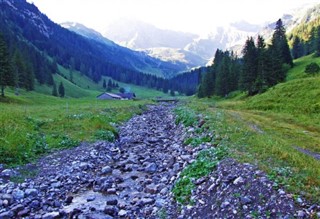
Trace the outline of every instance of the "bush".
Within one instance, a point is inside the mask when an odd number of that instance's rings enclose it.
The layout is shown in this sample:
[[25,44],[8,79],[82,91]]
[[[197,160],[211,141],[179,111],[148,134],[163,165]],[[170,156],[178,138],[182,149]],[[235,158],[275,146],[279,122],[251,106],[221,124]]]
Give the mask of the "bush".
[[310,63],[310,64],[306,66],[305,71],[305,73],[310,74],[315,74],[320,72],[320,68],[318,64],[314,62]]

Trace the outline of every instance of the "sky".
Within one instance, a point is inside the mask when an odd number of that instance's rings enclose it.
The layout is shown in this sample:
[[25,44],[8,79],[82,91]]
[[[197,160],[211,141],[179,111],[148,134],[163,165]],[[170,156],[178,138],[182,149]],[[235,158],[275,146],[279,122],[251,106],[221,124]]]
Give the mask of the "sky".
[[77,22],[103,33],[109,24],[123,17],[143,21],[154,25],[160,28],[199,34],[203,34],[208,33],[216,27],[225,25],[229,23],[244,20],[254,24],[260,24],[269,21],[275,21],[285,13],[304,4],[313,3],[319,3],[319,0],[26,0],[32,2],[45,14],[52,20],[57,23],[67,22],[65,21]]

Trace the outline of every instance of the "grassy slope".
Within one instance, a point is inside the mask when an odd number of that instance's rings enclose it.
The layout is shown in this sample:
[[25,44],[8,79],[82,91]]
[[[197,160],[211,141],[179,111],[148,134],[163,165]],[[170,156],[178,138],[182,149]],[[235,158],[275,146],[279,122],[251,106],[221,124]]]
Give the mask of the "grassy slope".
[[[70,147],[76,145],[81,141],[93,141],[99,139],[112,140],[112,133],[117,135],[114,124],[127,120],[135,113],[140,113],[143,107],[146,103],[150,103],[147,99],[159,96],[169,96],[162,92],[146,88],[118,82],[120,86],[129,89],[137,94],[139,101],[100,101],[96,99],[96,96],[105,91],[102,86],[103,80],[96,84],[86,77],[81,75],[80,72],[73,72],[73,83],[66,79],[70,77],[69,70],[59,66],[61,75],[55,74],[53,78],[58,87],[61,81],[64,85],[66,98],[58,98],[51,95],[52,91],[52,87],[36,84],[35,91],[31,92],[20,90],[20,96],[15,96],[13,90],[5,89],[6,98],[0,98],[0,123],[5,125],[0,127],[0,163],[12,164],[13,165],[31,161],[38,156],[52,149]],[[114,93],[118,93],[118,90],[113,90]],[[105,77],[103,79],[109,80],[109,78]]]
[[81,141],[92,141],[100,139],[108,140],[112,140],[113,136],[117,134],[114,124],[122,122],[130,118],[133,114],[140,113],[144,106],[148,101],[144,100],[138,101],[99,101],[93,98],[79,98],[81,99],[67,98],[63,99],[41,94],[34,92],[22,92],[18,97],[8,90],[6,99],[0,99],[0,123],[5,125],[0,127],[0,163],[17,164],[31,161],[39,155],[47,152],[52,149],[69,147],[77,145]]
[[[81,74],[80,72],[76,71],[73,72],[73,83],[64,78],[70,78],[70,74],[69,70],[59,66],[59,70],[64,77],[58,74],[54,75],[54,80],[58,87],[61,81],[64,84],[66,96],[75,98],[88,97],[95,97],[105,91],[104,90],[102,84],[104,78],[108,83],[109,77],[103,77],[101,81],[97,84],[87,77]],[[118,86],[128,89],[132,92],[134,92],[139,99],[153,98],[157,96],[162,96],[166,97],[169,95],[163,93],[163,92],[148,88],[129,84],[119,82],[115,81],[120,85]],[[35,90],[40,93],[44,94],[51,95],[52,91],[52,87],[49,87],[45,85],[37,85]],[[119,89],[115,89],[111,91],[114,93],[119,93]]]
[[320,76],[311,77],[304,74],[305,65],[315,61],[320,64],[320,58],[315,59],[309,56],[295,61],[295,67],[291,69],[288,75],[287,82],[278,85],[263,94],[248,98],[241,95],[230,100],[221,100],[217,101],[212,99],[199,100],[195,99],[189,104],[191,108],[199,113],[206,114],[208,120],[207,124],[222,140],[219,144],[227,144],[230,149],[232,156],[241,161],[255,163],[268,173],[270,177],[293,193],[293,194],[305,196],[316,202],[320,202],[320,162],[312,157],[298,151],[295,147],[303,148],[315,153],[320,153]]

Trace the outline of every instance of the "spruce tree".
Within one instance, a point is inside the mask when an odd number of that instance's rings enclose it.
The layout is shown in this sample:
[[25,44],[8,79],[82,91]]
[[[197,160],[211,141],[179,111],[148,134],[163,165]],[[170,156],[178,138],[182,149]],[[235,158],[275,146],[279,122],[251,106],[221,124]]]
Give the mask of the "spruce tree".
[[281,19],[280,19],[276,22],[276,26],[272,37],[271,43],[272,41],[272,47],[278,51],[280,55],[281,61],[283,64],[287,64],[291,66],[292,67],[293,66],[293,62],[289,47],[288,42],[286,36],[286,31]]
[[304,55],[304,51],[303,44],[300,39],[299,37],[295,37],[293,41],[292,48],[292,55],[294,59],[296,59],[302,57]]
[[64,97],[65,95],[65,90],[62,82],[60,82],[59,89],[59,95],[60,97]]
[[246,40],[246,42],[242,52],[243,54],[243,67],[240,78],[240,87],[243,91],[247,91],[249,96],[250,95],[254,95],[257,91],[255,85],[257,77],[257,49],[254,43],[254,41],[252,37],[251,37]]
[[6,86],[14,86],[15,84],[15,80],[14,82],[15,77],[14,75],[14,71],[12,71],[10,64],[9,54],[8,51],[7,46],[1,34],[0,35],[0,80],[1,96],[4,97],[4,90]]

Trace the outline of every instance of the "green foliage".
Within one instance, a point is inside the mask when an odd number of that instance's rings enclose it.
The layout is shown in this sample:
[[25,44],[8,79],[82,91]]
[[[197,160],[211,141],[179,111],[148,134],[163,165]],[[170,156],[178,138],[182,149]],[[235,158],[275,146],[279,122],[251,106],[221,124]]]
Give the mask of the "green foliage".
[[198,155],[196,161],[195,161],[189,165],[181,172],[180,177],[174,186],[172,191],[176,200],[182,204],[187,204],[191,201],[191,197],[192,191],[195,187],[194,181],[198,179],[211,173],[214,169],[219,161],[223,159],[227,154],[226,148],[222,147],[212,148],[201,151]]
[[112,131],[106,130],[97,130],[95,133],[95,138],[101,140],[105,140],[111,142],[115,141],[115,136]]
[[78,145],[79,145],[80,142],[77,140],[75,140],[66,135],[65,136],[64,135],[58,145],[58,148],[64,149],[74,147]]
[[175,112],[177,115],[176,120],[176,124],[182,123],[183,124],[188,127],[189,126],[195,126],[197,124],[198,120],[198,118],[194,111],[193,111],[189,109],[184,107],[180,107],[175,110]]
[[320,68],[318,64],[314,62],[310,63],[310,64],[306,66],[305,71],[305,73],[310,74],[315,74],[320,72]]
[[0,82],[1,96],[4,97],[4,90],[6,86],[14,86],[15,84],[15,75],[14,75],[12,70],[11,69],[8,49],[6,44],[1,33],[0,34]]
[[77,145],[82,141],[111,140],[117,137],[117,133],[113,125],[127,120],[134,114],[141,113],[147,101],[108,101],[107,106],[105,101],[97,101],[93,98],[83,99],[69,99],[67,100],[39,94],[32,92],[22,92],[18,97],[8,92],[7,103],[0,103],[0,123],[5,125],[0,127],[0,163],[12,165],[22,164],[32,161],[43,154],[47,153],[51,150],[56,149],[73,147]]
[[212,138],[208,136],[204,136],[206,137],[197,138],[199,137],[191,138],[187,138],[184,142],[185,145],[193,145],[191,146],[195,147],[203,143],[211,142]]

